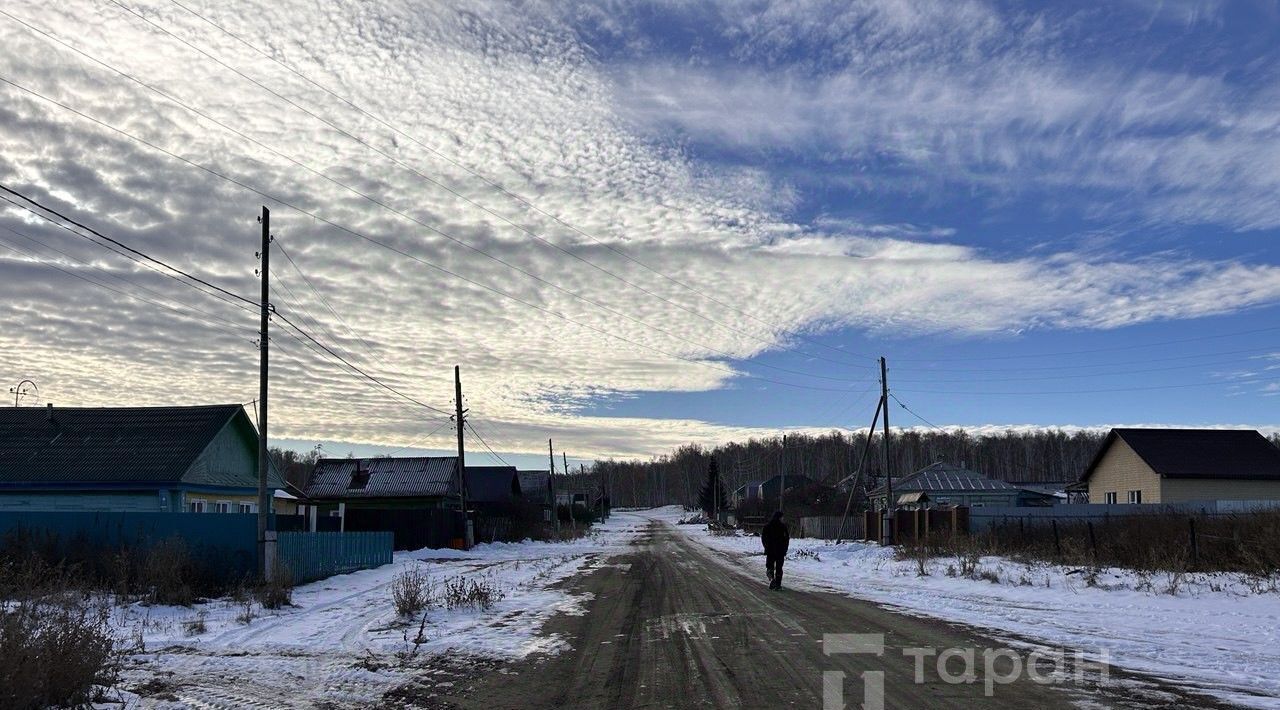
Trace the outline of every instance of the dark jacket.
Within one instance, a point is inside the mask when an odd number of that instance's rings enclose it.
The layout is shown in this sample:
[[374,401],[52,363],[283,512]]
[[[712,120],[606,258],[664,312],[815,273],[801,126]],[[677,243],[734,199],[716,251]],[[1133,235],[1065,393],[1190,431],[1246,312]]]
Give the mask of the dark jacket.
[[778,556],[784,556],[787,552],[789,545],[789,527],[779,519],[773,519],[764,526],[761,532],[761,540],[767,555]]

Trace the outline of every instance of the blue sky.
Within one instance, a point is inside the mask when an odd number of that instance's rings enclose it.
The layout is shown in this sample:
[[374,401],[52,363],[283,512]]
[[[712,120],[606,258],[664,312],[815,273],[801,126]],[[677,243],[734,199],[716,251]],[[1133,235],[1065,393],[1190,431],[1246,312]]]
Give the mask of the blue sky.
[[[848,2],[436,3],[384,0],[361,6],[245,2],[198,4],[204,17],[272,51],[257,57],[216,26],[165,2],[138,2],[138,13],[82,2],[17,11],[0,23],[0,37],[13,47],[0,65],[7,100],[0,136],[0,180],[238,291],[253,293],[252,216],[264,201],[295,263],[278,261],[276,305],[362,369],[442,411],[451,409],[453,364],[463,365],[468,404],[489,445],[520,465],[541,466],[548,437],[582,459],[659,454],[685,442],[710,443],[795,429],[865,426],[875,402],[875,356],[888,357],[899,426],[956,426],[1248,425],[1273,430],[1280,387],[1280,12],[1275,3],[1144,3]],[[0,346],[9,378],[31,377],[63,404],[112,404],[125,391],[135,404],[252,400],[256,381],[253,321],[128,262],[117,262],[21,210],[0,205],[0,269],[13,286],[1,324],[17,336]],[[299,339],[279,336],[273,439],[301,450],[323,440],[331,453],[449,450],[441,415],[371,386]],[[115,280],[121,299],[51,272],[50,266]],[[177,307],[205,309],[178,319],[137,303],[135,286]]]

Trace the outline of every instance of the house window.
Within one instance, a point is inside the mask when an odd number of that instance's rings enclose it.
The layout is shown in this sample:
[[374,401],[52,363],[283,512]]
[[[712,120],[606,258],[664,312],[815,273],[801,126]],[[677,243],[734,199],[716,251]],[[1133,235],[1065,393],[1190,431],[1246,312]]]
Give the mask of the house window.
[[216,501],[214,505],[214,513],[230,513],[231,509],[231,505],[230,501]]
[[1128,493],[1128,503],[1133,504],[1142,504],[1142,490],[1129,490]]
[[243,514],[248,513],[256,513],[256,504],[252,503],[242,502],[238,504],[238,512]]
[[188,504],[188,511],[192,513],[202,513],[206,512],[206,500],[202,499],[191,499]]
[[1110,505],[1111,504],[1115,504],[1118,502],[1117,497],[1119,495],[1115,492],[1107,492],[1105,495],[1105,503]]

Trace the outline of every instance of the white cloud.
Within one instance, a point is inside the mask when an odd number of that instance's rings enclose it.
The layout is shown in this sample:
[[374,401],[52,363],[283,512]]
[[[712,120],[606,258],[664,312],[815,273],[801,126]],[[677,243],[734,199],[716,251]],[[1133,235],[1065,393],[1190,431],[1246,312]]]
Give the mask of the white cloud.
[[[1156,319],[1189,318],[1273,303],[1280,298],[1280,268],[1159,258],[1123,264],[1070,253],[1011,260],[947,242],[948,226],[795,224],[783,218],[796,189],[759,170],[716,173],[665,144],[654,144],[617,110],[628,90],[660,87],[688,115],[727,121],[723,133],[752,140],[791,140],[816,118],[839,119],[821,110],[845,90],[875,99],[849,77],[840,84],[792,84],[804,107],[786,110],[764,88],[773,77],[643,70],[621,87],[554,11],[493,6],[457,8],[385,0],[377,4],[201,6],[208,13],[441,152],[534,199],[539,207],[674,278],[715,295],[729,309],[698,297],[538,213],[531,213],[423,149],[304,84],[168,3],[138,3],[144,14],[471,199],[688,310],[665,303],[547,248],[520,231],[327,129],[115,8],[79,2],[12,9],[13,13],[154,84],[277,149],[533,274],[666,332],[599,309],[476,255],[334,186],[7,22],[0,22],[0,74],[181,154],[481,283],[591,326],[586,329],[443,275],[285,208],[273,207],[273,225],[282,242],[359,337],[347,331],[278,255],[273,260],[278,308],[395,385],[447,410],[452,392],[451,367],[462,363],[470,408],[498,432],[491,443],[509,450],[540,451],[549,430],[583,455],[640,454],[687,441],[756,433],[692,420],[585,417],[561,403],[599,392],[698,391],[724,386],[733,370],[721,353],[746,359],[780,343],[779,336],[735,308],[796,330],[848,326],[882,332],[982,334],[1032,328],[1109,328]],[[171,280],[47,226],[33,225],[5,205],[0,222],[110,272],[110,276],[0,230],[0,240],[146,297],[194,303],[236,325],[186,318],[87,285],[0,248],[0,278],[6,283],[0,356],[11,376],[35,376],[45,395],[65,405],[251,400],[256,394],[255,315],[182,289]],[[256,214],[262,199],[6,87],[0,111],[0,177],[151,253],[190,267],[242,294],[255,293]],[[396,405],[375,387],[343,374],[276,328],[274,435],[402,445],[430,428],[431,414]],[[928,117],[951,111],[986,128],[1000,127],[1022,92],[1040,95],[1020,116],[1047,131],[1065,128],[1096,110],[1096,99],[1077,86],[1038,86],[1036,76],[1011,74],[987,83],[994,102],[974,107],[967,87],[898,86],[879,102],[888,111],[914,101]],[[978,149],[979,135],[944,140],[923,120],[890,145],[899,155],[945,157]],[[884,117],[863,116],[829,126],[829,136],[893,136]],[[735,108],[770,99],[778,110],[771,121],[747,111],[736,119],[700,100],[701,90]],[[887,31],[914,36],[928,29],[890,8],[880,20]],[[1019,163],[1003,146],[982,146],[987,159]],[[978,5],[965,5],[977,32],[991,22]],[[1170,115],[1214,87],[1190,86]],[[1148,102],[1155,85],[1134,90],[1133,103]],[[702,368],[646,348],[711,362]],[[749,51],[772,51],[759,31]],[[1129,119],[1157,123],[1161,112]]]

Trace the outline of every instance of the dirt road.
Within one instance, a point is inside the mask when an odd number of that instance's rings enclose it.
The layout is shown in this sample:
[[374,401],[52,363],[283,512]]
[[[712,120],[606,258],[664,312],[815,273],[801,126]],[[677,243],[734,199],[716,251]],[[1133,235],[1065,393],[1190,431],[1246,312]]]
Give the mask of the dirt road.
[[[824,707],[824,672],[842,671],[845,678],[827,676],[827,698],[841,691],[848,708],[863,707],[865,687],[877,685],[876,672],[882,673],[884,707],[964,708],[1151,707],[1223,707],[1203,697],[1191,695],[1113,670],[1104,684],[1095,671],[1076,679],[1073,667],[1054,675],[1040,662],[1041,684],[1023,674],[1005,685],[993,683],[1000,675],[1012,678],[1013,654],[1022,662],[1031,649],[1025,645],[994,658],[988,695],[983,651],[1008,646],[960,626],[893,613],[872,604],[833,594],[793,590],[767,591],[762,564],[754,579],[746,577],[739,564],[687,539],[669,526],[655,521],[630,554],[615,558],[615,563],[577,582],[595,597],[585,615],[556,618],[545,631],[567,639],[573,649],[552,657],[537,657],[460,687],[447,702],[463,708],[659,708],[714,707],[733,708]],[[920,657],[921,679],[916,678],[917,661],[905,648],[961,649],[942,671],[959,676],[965,671],[964,649],[973,649],[974,682],[947,682],[940,676],[935,656]],[[824,653],[826,634],[869,634],[859,639],[863,651],[872,651],[877,635],[883,635],[883,653]],[[849,641],[826,636],[828,647]]]

